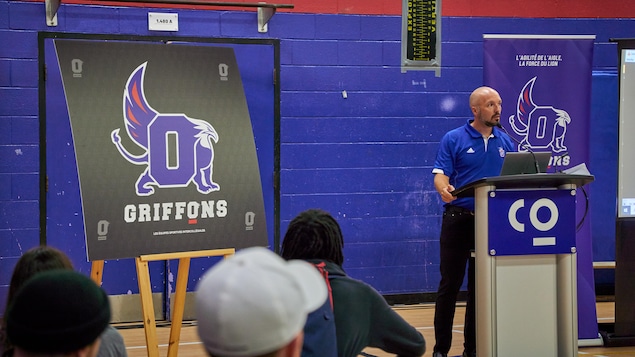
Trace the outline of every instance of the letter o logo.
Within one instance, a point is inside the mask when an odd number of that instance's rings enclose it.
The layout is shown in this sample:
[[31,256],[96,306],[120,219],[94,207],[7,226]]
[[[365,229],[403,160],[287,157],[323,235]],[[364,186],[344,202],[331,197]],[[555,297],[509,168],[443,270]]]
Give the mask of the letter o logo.
[[248,226],[253,226],[255,222],[255,213],[253,212],[247,212],[245,215],[245,225]]
[[82,73],[83,69],[83,61],[82,61],[78,59],[73,59],[71,62],[72,73],[78,74]]
[[[559,212],[557,206],[552,200],[545,198],[541,198],[532,204],[529,214],[530,221],[533,227],[540,231],[548,231],[554,228],[559,218]],[[508,220],[513,229],[519,232],[525,232],[525,224],[518,221],[516,215],[519,210],[525,206],[525,199],[518,199],[510,207],[508,213]],[[537,215],[538,210],[543,207],[549,208],[550,216],[549,220],[545,222],[541,222]]]
[[218,65],[218,67],[219,75],[221,80],[226,81],[228,78],[229,72],[228,68],[230,67],[227,64],[223,63],[222,63]]
[[108,232],[109,222],[105,220],[100,220],[97,225],[97,232],[99,236],[104,236],[108,234]]
[[[542,231],[546,231],[551,230],[555,226],[558,221],[559,217],[559,212],[557,206],[551,199],[543,198],[538,200],[532,205],[530,209],[530,213],[529,217],[532,224],[537,230]],[[543,207],[549,208],[550,214],[550,219],[546,222],[541,222],[538,218],[537,214],[538,210]]]
[[514,202],[511,206],[508,212],[508,219],[511,225],[515,230],[519,232],[523,232],[525,231],[524,224],[519,222],[517,218],[516,219],[516,214],[518,210],[524,207],[524,199],[519,199]]

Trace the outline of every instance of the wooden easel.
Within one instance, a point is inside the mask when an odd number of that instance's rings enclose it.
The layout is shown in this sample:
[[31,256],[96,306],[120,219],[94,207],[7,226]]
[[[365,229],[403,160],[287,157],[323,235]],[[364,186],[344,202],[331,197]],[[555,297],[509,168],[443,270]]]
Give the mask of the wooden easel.
[[[227,258],[235,253],[235,248],[169,253],[142,255],[135,258],[142,309],[143,321],[146,338],[148,357],[159,357],[159,353],[156,326],[149,273],[148,262],[153,261],[164,260],[179,259],[178,272],[175,291],[173,313],[171,321],[171,327],[168,348],[168,357],[176,357],[178,352],[188,278],[191,258],[215,256],[221,256]],[[103,276],[104,260],[97,260],[92,262],[91,273],[91,279],[101,286]]]

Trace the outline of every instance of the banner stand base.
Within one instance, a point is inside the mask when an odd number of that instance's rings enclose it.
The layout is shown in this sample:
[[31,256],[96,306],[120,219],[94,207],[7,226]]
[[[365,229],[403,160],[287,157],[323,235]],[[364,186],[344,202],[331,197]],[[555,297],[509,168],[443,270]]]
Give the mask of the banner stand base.
[[578,347],[586,347],[603,346],[604,342],[602,337],[600,333],[598,333],[598,337],[597,338],[589,339],[578,339]]
[[635,336],[619,336],[615,335],[614,330],[614,323],[600,323],[599,326],[600,334],[604,342],[604,346],[609,347],[614,347],[635,346]]

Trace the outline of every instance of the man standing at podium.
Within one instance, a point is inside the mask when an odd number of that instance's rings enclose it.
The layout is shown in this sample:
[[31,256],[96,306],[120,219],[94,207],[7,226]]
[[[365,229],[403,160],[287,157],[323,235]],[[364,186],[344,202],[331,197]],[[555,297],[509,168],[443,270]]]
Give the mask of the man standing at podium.
[[495,89],[483,86],[476,89],[470,94],[469,103],[473,116],[465,125],[447,132],[441,140],[433,170],[435,188],[445,203],[440,238],[440,269],[441,279],[438,289],[435,310],[434,324],[435,330],[435,344],[432,357],[446,357],[451,347],[453,322],[457,297],[465,276],[466,265],[468,265],[468,295],[464,327],[464,357],[476,357],[475,308],[475,276],[474,259],[470,257],[475,245],[474,197],[457,198],[451,194],[453,190],[485,177],[499,176],[505,154],[516,149],[509,136],[497,127],[500,123],[502,100],[499,94]]

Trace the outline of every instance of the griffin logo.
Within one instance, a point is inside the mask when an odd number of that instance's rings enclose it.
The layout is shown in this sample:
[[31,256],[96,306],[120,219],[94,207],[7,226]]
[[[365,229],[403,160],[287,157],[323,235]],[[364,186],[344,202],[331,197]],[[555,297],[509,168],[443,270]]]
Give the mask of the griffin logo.
[[136,165],[147,165],[146,169],[139,177],[136,183],[136,193],[140,196],[148,196],[153,194],[155,190],[153,186],[163,188],[186,187],[193,181],[199,193],[205,194],[220,190],[220,186],[212,180],[214,153],[213,144],[218,142],[219,136],[213,127],[206,121],[189,117],[184,114],[160,114],[149,105],[144,94],[143,85],[147,61],[136,68],[129,77],[123,94],[123,115],[127,133],[131,140],[146,151],[140,155],[132,155],[122,144],[118,129],[112,130],[111,139],[121,155],[129,162]]
[[516,116],[513,115],[509,117],[509,123],[513,131],[518,135],[523,138],[518,147],[519,150],[523,150],[550,149],[553,153],[566,152],[565,138],[567,126],[571,121],[569,114],[564,110],[554,108],[553,106],[539,106],[534,103],[533,98],[533,87],[537,77],[534,77],[526,83],[518,97],[517,110]]

